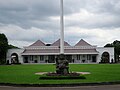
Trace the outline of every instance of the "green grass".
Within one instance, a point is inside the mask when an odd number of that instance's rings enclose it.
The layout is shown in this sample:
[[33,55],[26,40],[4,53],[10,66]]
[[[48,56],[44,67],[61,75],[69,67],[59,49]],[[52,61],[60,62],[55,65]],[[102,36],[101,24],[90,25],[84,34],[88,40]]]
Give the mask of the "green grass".
[[55,71],[55,65],[49,64],[42,64],[38,65],[38,64],[36,65],[8,65],[0,66],[0,83],[7,83],[24,84],[62,84],[66,83],[64,84],[71,83],[84,83],[97,82],[120,81],[120,64],[71,64],[70,67],[70,71],[83,72],[89,72],[92,74],[88,75],[85,75],[86,79],[65,79],[57,80],[53,79],[55,80],[47,79],[45,80],[39,79],[40,77],[39,75],[35,75],[35,73],[40,72],[51,72]]

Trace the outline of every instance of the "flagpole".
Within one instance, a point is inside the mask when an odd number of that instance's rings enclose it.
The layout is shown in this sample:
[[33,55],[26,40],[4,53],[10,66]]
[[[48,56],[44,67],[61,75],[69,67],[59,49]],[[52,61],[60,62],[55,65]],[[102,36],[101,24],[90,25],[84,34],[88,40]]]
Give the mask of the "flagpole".
[[64,16],[63,4],[63,0],[60,0],[60,14],[61,12],[60,21],[60,30],[61,28],[60,33],[60,54],[63,54],[64,56],[64,18],[63,14]]

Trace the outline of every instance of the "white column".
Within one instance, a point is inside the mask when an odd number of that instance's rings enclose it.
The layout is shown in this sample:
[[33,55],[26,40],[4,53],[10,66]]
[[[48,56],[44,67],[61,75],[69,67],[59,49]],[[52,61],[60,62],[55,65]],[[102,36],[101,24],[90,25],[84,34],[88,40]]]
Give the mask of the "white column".
[[63,0],[60,0],[61,4],[60,2],[61,6],[61,12],[60,23],[61,27],[59,28],[61,28],[60,35],[60,54],[64,54],[64,22],[63,11],[64,13],[63,8]]

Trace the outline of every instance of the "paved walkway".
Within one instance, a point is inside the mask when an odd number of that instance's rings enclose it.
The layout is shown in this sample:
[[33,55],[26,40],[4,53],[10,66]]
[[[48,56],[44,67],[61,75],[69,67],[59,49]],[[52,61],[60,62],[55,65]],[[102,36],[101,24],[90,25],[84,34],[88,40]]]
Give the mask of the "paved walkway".
[[120,85],[102,85],[100,86],[84,86],[70,87],[19,87],[5,86],[0,86],[0,90],[120,90]]

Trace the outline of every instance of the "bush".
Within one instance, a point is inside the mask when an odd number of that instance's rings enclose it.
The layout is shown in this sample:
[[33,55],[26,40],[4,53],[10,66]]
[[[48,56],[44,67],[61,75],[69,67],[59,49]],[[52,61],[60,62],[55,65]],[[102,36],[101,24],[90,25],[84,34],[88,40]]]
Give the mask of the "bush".
[[73,72],[75,73],[62,74],[58,74],[53,72],[52,73],[48,73],[45,75],[50,76],[72,76],[70,77],[74,76],[72,77],[79,76],[81,75],[78,73]]
[[40,77],[40,79],[87,79],[83,76],[79,76],[81,75],[78,73],[71,73],[63,75],[62,74],[52,73],[48,73]]
[[52,79],[50,80],[55,79],[53,80],[57,79],[55,80],[60,79],[87,79],[83,76],[42,76],[38,79]]

